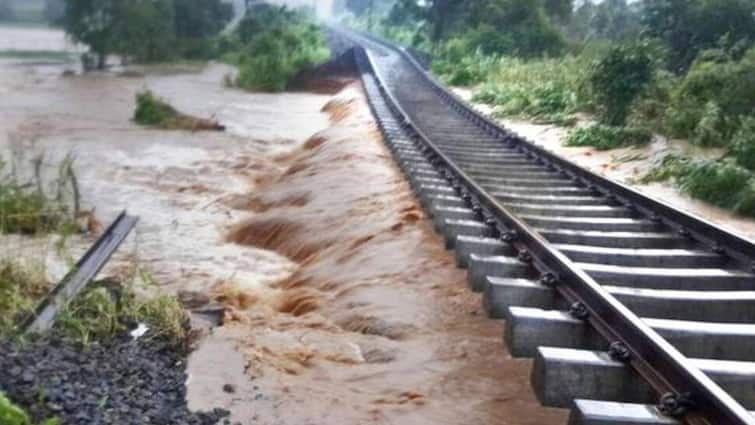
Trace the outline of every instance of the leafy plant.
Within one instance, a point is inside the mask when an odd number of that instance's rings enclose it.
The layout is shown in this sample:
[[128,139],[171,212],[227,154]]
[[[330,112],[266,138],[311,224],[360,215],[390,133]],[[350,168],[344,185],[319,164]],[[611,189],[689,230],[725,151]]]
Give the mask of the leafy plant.
[[750,171],[726,161],[704,160],[689,161],[677,177],[682,190],[694,197],[745,215],[755,216],[755,179]]
[[592,64],[589,80],[593,97],[598,106],[599,115],[604,124],[619,126],[625,123],[629,113],[631,105],[653,79],[654,71],[654,61],[649,52],[650,48],[649,43],[644,42],[640,43],[628,43],[615,45],[601,58]]
[[581,128],[572,131],[569,135],[566,142],[566,146],[592,146],[599,150],[608,150],[631,145],[639,145],[649,143],[652,139],[652,133],[643,129],[607,126],[598,124],[589,127]]
[[37,303],[49,290],[51,285],[46,279],[43,272],[10,260],[3,260],[0,264],[0,336],[8,336],[16,332],[18,324],[33,311]]
[[738,164],[741,166],[749,169],[755,171],[755,117],[747,117],[742,123],[732,139],[732,153],[735,157]]
[[166,129],[209,130],[221,130],[224,128],[220,124],[214,121],[205,119],[192,117],[179,112],[165,101],[155,95],[151,91],[147,90],[136,94],[136,101],[137,105],[134,113],[133,120],[138,124]]
[[240,23],[235,33],[235,41],[230,42],[230,45],[236,46],[226,58],[232,59],[239,68],[239,72],[235,82],[237,86],[250,90],[278,92],[286,89],[291,78],[300,72],[325,61],[330,55],[320,28],[308,22],[305,16],[282,7],[261,4],[254,7]]
[[[34,425],[28,414],[22,409],[11,401],[0,391],[0,424],[5,425]],[[58,425],[60,421],[54,418],[50,418],[40,423],[39,425]]]

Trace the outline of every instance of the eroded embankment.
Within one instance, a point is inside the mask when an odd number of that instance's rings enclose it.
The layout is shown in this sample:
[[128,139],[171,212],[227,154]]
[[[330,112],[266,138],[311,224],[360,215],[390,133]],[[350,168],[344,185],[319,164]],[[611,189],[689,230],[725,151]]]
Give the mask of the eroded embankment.
[[[247,377],[223,375],[236,386],[228,397],[199,397],[204,385],[199,374],[189,390],[196,407],[221,403],[232,410],[236,419],[256,418],[260,423],[277,424],[437,423],[460,424],[564,424],[563,412],[541,408],[529,388],[529,362],[511,359],[501,344],[501,325],[485,318],[478,297],[467,292],[464,272],[455,268],[452,256],[446,251],[382,143],[358,86],[351,86],[326,105],[332,127],[314,136],[297,152],[277,159],[286,165],[286,171],[274,176],[245,202],[255,214],[233,228],[228,237],[231,242],[277,251],[299,265],[292,275],[273,285],[243,290],[243,283],[218,285],[214,295],[234,308],[226,312],[226,322],[196,354],[196,358],[209,358],[224,351],[218,347],[236,344],[244,359],[226,352],[227,363],[246,364]],[[215,365],[204,367],[204,379],[216,379],[221,372]]]

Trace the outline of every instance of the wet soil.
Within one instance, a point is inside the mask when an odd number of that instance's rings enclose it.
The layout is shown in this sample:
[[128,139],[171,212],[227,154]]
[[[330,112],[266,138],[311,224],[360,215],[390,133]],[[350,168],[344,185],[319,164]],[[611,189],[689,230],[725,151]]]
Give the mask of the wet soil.
[[[247,372],[260,392],[250,415],[261,423],[288,424],[420,423],[511,424],[552,424],[565,422],[564,412],[541,408],[529,388],[529,361],[511,359],[502,347],[502,325],[484,318],[479,298],[466,290],[464,272],[456,269],[452,258],[421,209],[381,141],[358,86],[353,86],[329,102],[324,109],[330,115],[332,126],[309,140],[299,151],[285,158],[286,170],[258,192],[257,204],[273,205],[238,223],[227,237],[237,243],[275,251],[297,263],[296,272],[275,284],[241,291],[230,282],[218,289],[218,299],[237,307],[227,312],[225,327],[215,330],[214,341],[236,341],[246,360]],[[229,396],[226,404],[211,401],[243,416],[242,396]],[[218,351],[216,346],[204,345],[196,355]]]

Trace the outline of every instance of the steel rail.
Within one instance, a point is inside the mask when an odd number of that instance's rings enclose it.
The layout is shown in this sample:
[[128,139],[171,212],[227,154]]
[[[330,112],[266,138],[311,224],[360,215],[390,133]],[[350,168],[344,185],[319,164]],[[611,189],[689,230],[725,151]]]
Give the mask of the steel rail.
[[98,274],[134,227],[139,218],[127,215],[124,210],[118,216],[64,277],[38,305],[33,313],[19,326],[22,333],[38,332],[48,330],[53,326],[55,318],[61,307],[66,305],[71,300]]
[[431,87],[446,103],[479,127],[492,135],[501,136],[506,142],[516,144],[522,153],[540,159],[544,165],[549,166],[590,188],[597,189],[601,194],[614,198],[619,203],[652,218],[657,222],[666,224],[688,238],[703,242],[718,254],[726,255],[739,262],[748,270],[755,270],[755,241],[740,236],[703,218],[691,214],[674,207],[663,201],[642,193],[624,184],[608,179],[589,170],[585,169],[530,142],[513,132],[502,127],[470,106],[447,88],[425,69],[419,61],[406,49],[370,34],[357,33],[347,30],[335,29],[343,33],[365,38],[372,42],[399,53],[403,58],[407,60]]
[[[628,350],[629,356],[624,360],[646,379],[661,394],[670,393],[675,400],[688,406],[684,420],[691,424],[701,423],[727,425],[755,424],[755,418],[703,372],[689,364],[686,357],[659,335],[563,254],[491,196],[439,149],[413,121],[387,86],[387,81],[370,53],[362,47],[357,53],[357,60],[363,71],[373,74],[380,90],[398,119],[416,135],[416,139],[430,150],[430,157],[449,179],[466,188],[466,200],[481,206],[489,214],[487,222],[496,224],[506,241],[511,242],[523,254],[519,257],[532,262],[541,275],[543,283],[556,288],[565,298],[584,310],[583,319],[588,322],[610,342],[618,343]],[[674,219],[690,224],[695,233],[704,235],[720,231],[729,236],[725,242],[746,248],[747,255],[755,252],[750,242],[716,228],[706,228],[710,223],[698,223],[696,219],[669,206],[647,198],[635,191],[584,170],[510,134],[462,103],[433,80],[405,50],[391,47],[394,51],[398,51],[430,84],[450,101],[460,105],[457,110],[492,134],[506,135],[506,142],[520,144],[527,153],[544,155],[555,166],[577,178],[585,179],[589,185],[597,182],[607,194],[616,191],[621,195],[628,196],[648,212],[660,211],[663,215],[670,211]],[[391,46],[382,41],[382,46]]]

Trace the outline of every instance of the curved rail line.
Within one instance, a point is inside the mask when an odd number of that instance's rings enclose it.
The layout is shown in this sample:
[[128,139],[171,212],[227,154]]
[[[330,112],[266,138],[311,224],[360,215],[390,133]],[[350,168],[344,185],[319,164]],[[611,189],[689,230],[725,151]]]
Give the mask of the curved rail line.
[[535,357],[532,378],[535,391],[544,405],[573,409],[569,424],[755,424],[755,419],[747,409],[755,409],[755,244],[711,224],[568,162],[488,120],[443,87],[407,51],[378,39],[333,27],[334,33],[356,46],[355,56],[371,106],[387,143],[449,246],[455,250],[459,266],[468,268],[470,288],[483,293],[483,305],[491,318],[506,319],[505,339],[513,356]]

